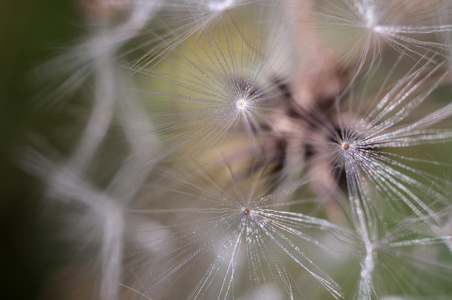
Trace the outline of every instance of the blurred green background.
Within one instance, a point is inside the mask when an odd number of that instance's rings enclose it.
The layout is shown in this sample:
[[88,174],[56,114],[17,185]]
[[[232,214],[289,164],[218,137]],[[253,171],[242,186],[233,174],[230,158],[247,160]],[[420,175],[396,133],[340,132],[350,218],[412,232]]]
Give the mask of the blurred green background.
[[40,202],[38,182],[19,169],[18,164],[25,139],[24,128],[31,127],[38,118],[30,107],[40,87],[31,83],[31,74],[34,69],[54,54],[59,43],[71,40],[83,31],[77,16],[76,7],[72,1],[46,0],[16,0],[12,1],[2,0],[0,6],[0,159],[0,298],[5,300],[16,299],[48,299],[42,293],[43,286],[48,283],[48,277],[60,264],[64,256],[62,245],[58,245],[51,237],[56,228],[42,217],[43,213]]

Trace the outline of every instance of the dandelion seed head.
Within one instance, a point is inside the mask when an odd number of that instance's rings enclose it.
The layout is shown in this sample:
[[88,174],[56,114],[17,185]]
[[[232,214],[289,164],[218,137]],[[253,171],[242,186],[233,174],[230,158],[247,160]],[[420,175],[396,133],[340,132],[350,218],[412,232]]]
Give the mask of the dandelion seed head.
[[[305,299],[321,298],[304,277],[315,282],[333,297],[349,299],[353,292],[330,278],[329,253],[336,248],[347,254],[358,254],[361,268],[340,270],[360,279],[355,299],[370,299],[396,293],[405,287],[393,278],[408,278],[406,282],[421,282],[423,278],[413,274],[422,271],[445,286],[450,284],[451,264],[439,260],[451,252],[450,222],[437,224],[434,204],[445,197],[441,179],[413,163],[431,163],[418,157],[410,146],[437,144],[452,140],[452,130],[434,126],[452,116],[452,103],[417,120],[412,114],[446,78],[441,53],[446,47],[452,53],[452,41],[438,42],[434,34],[452,32],[452,25],[430,21],[423,15],[437,9],[409,9],[408,4],[420,7],[412,0],[385,1],[369,0],[299,0],[295,10],[285,6],[292,1],[242,0],[148,0],[144,1],[96,0],[110,4],[121,15],[105,24],[67,58],[83,56],[70,70],[96,62],[92,68],[81,72],[82,78],[94,77],[93,114],[70,160],[67,168],[78,172],[52,172],[49,193],[52,198],[74,199],[90,209],[85,218],[98,225],[101,264],[100,299],[119,298],[117,283],[130,265],[134,278],[120,284],[132,293],[150,299],[298,298],[302,292]],[[117,114],[130,149],[120,151],[138,160],[116,160],[121,167],[110,183],[103,179],[92,186],[83,178],[115,122]],[[420,59],[401,79],[395,70],[405,66],[404,58]],[[399,224],[406,210],[414,214],[407,226],[386,226],[386,220]],[[383,58],[394,51],[401,54],[390,71]],[[208,170],[196,164],[198,172],[191,172],[185,160],[202,160]],[[121,81],[134,97],[117,95],[117,86]],[[81,87],[84,82],[75,76],[63,85]],[[148,134],[142,138],[133,125],[142,114],[139,124]],[[282,293],[278,298],[267,292],[266,286],[274,286]],[[143,191],[148,184],[163,189],[158,193]],[[117,65],[133,71],[134,77],[127,76]],[[217,160],[216,154],[203,155],[208,151],[221,153],[224,160]],[[160,171],[168,167],[167,178],[161,178]],[[167,187],[168,179],[180,181],[173,186]],[[251,167],[244,161],[258,157]],[[308,211],[297,206],[308,202]],[[382,234],[377,230],[383,221],[385,225]],[[223,163],[230,177],[224,179]],[[291,178],[306,173],[306,179]],[[247,297],[251,287],[257,294]],[[391,274],[390,280],[380,281],[387,274]],[[151,166],[142,171],[143,161]],[[308,76],[305,71],[319,69]],[[101,191],[104,180],[109,186]],[[129,243],[129,234],[137,237]],[[431,0],[439,5],[442,0]]]

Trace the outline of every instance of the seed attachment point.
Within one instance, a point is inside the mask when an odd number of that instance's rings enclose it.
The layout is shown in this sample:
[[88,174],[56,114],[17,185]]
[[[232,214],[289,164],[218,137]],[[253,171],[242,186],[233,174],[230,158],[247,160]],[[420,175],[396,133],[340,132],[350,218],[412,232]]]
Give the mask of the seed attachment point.
[[346,142],[342,143],[342,149],[344,150],[348,150],[350,148],[350,144]]
[[240,109],[244,109],[247,105],[247,104],[246,100],[242,99],[239,99],[236,103],[237,108]]
[[250,213],[250,209],[248,208],[242,208],[242,211],[243,215],[249,215]]
[[213,1],[209,1],[208,4],[208,8],[212,11],[223,11],[232,7],[233,7],[235,0],[215,0]]

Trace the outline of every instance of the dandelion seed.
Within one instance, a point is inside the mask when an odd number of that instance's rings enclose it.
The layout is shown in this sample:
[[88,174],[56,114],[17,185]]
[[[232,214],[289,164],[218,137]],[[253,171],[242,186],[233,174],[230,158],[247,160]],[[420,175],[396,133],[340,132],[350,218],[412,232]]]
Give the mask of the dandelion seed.
[[[228,10],[210,26],[199,26],[198,33],[182,41],[158,67],[148,70],[138,67],[131,68],[143,84],[144,88],[135,92],[150,96],[146,104],[150,115],[158,126],[157,133],[162,139],[167,148],[167,155],[180,149],[184,152],[190,153],[208,150],[222,142],[226,142],[237,135],[246,135],[256,151],[260,148],[256,139],[268,128],[272,126],[272,115],[278,114],[284,97],[274,79],[290,70],[290,61],[296,57],[284,55],[290,46],[291,23],[281,22],[281,17],[285,13],[282,5],[268,6],[264,3],[246,5],[240,10]],[[277,52],[281,47],[281,43],[286,43],[284,52]]]
[[[51,60],[38,68],[36,73],[39,75],[40,83],[44,82],[48,87],[43,90],[40,94],[39,105],[45,104],[54,106],[58,104],[57,100],[68,99],[77,91],[81,89],[85,83],[87,83],[92,75],[106,77],[116,63],[124,54],[120,51],[124,44],[140,35],[149,21],[153,18],[155,14],[161,7],[163,1],[159,0],[151,1],[132,1],[132,3],[124,1],[104,3],[102,0],[98,4],[104,7],[114,6],[116,9],[129,12],[126,16],[124,21],[116,26],[108,26],[105,22],[105,16],[97,16],[96,24],[99,26],[93,26],[90,31],[88,36],[79,41],[67,51]],[[58,79],[63,78],[63,81]]]
[[[80,254],[73,258],[73,262],[81,263],[93,258],[100,265],[99,269],[94,269],[92,274],[84,274],[85,277],[93,276],[98,282],[99,286],[93,286],[98,292],[98,298],[103,300],[114,299],[118,296],[118,282],[121,275],[121,270],[125,224],[123,207],[114,197],[110,197],[80,178],[75,170],[70,170],[66,167],[56,166],[41,155],[34,153],[33,162],[25,165],[32,174],[46,180],[44,183],[47,189],[46,197],[49,207],[61,207],[59,203],[65,203],[65,209],[60,209],[59,213],[68,216],[62,226],[67,236],[65,242],[77,244]],[[94,254],[86,255],[93,246],[95,250]],[[79,221],[71,225],[70,221]],[[83,210],[80,213],[80,206]]]
[[[249,185],[244,185],[231,173],[231,190],[225,190],[203,169],[196,172],[190,171],[191,177],[183,176],[181,189],[160,208],[133,210],[136,213],[160,220],[164,225],[165,230],[171,230],[172,234],[166,238],[148,242],[162,246],[170,242],[169,247],[158,256],[145,258],[141,265],[150,267],[133,268],[142,276],[157,263],[166,267],[166,271],[146,277],[147,285],[140,290],[134,283],[123,284],[128,288],[153,297],[161,297],[156,293],[160,286],[179,286],[183,289],[177,294],[187,290],[186,299],[210,298],[229,298],[242,291],[243,287],[255,287],[265,297],[265,291],[261,288],[268,284],[277,285],[289,299],[295,299],[303,287],[297,283],[291,265],[295,265],[300,269],[296,272],[306,272],[330,293],[335,298],[341,297],[339,286],[307,255],[313,251],[323,251],[328,250],[316,238],[329,233],[344,237],[348,235],[345,230],[324,220],[304,215],[298,212],[285,210],[284,195],[290,195],[295,189],[277,190],[270,194],[266,194],[272,187],[266,186],[260,187],[263,173],[259,171],[255,177],[249,181]],[[183,199],[176,200],[179,192]],[[172,297],[170,291],[166,296]]]
[[223,14],[227,14],[231,10],[254,3],[259,3],[263,1],[249,0],[211,0],[207,1],[193,0],[170,0],[164,1],[159,6],[159,14],[154,18],[152,18],[146,34],[142,35],[137,41],[137,45],[126,51],[122,54],[133,58],[133,66],[136,70],[140,70],[152,67],[165,59],[173,49],[195,34],[199,34],[200,29],[211,27],[223,18]]
[[[99,263],[99,269],[90,270],[90,274],[84,273],[84,279],[92,276],[97,280],[89,283],[97,291],[96,298],[104,300],[118,299],[118,283],[121,277],[124,245],[127,225],[124,209],[136,196],[140,190],[153,165],[143,164],[148,161],[147,155],[143,153],[143,147],[148,148],[147,142],[137,143],[130,135],[131,128],[129,112],[124,111],[120,114],[126,119],[122,124],[131,144],[130,153],[134,158],[130,159],[119,167],[116,174],[110,174],[111,181],[103,190],[94,183],[88,181],[92,171],[86,168],[85,164],[90,164],[96,157],[96,153],[88,155],[80,155],[76,150],[73,156],[84,160],[78,165],[71,159],[64,163],[56,164],[36,150],[30,150],[23,163],[26,170],[42,180],[46,191],[44,195],[48,207],[55,207],[60,209],[59,214],[64,215],[65,219],[61,226],[65,233],[65,242],[76,244],[80,254],[73,258],[73,262],[85,262],[91,259]],[[47,147],[42,147],[43,139],[39,137],[39,147],[46,149],[45,153],[55,159],[60,156],[54,154],[56,151]],[[106,144],[102,137],[95,142]],[[147,126],[150,126],[149,120],[141,120]],[[86,130],[93,130],[94,125],[90,125]],[[77,269],[73,275],[80,276],[76,273],[82,271]],[[148,135],[149,141],[152,141],[152,136]],[[133,116],[135,121],[140,120]],[[134,99],[127,99],[133,102]]]
[[[307,165],[313,177],[318,179],[319,191],[327,191],[324,196],[334,199],[335,187],[341,176],[345,176],[348,195],[353,199],[362,199],[366,213],[377,204],[368,197],[379,190],[392,199],[399,199],[400,202],[390,202],[401,208],[400,201],[409,209],[419,215],[432,213],[427,204],[441,197],[440,179],[423,171],[409,166],[410,161],[428,162],[410,157],[408,152],[402,156],[390,151],[395,148],[404,148],[429,144],[450,142],[451,132],[447,129],[434,129],[435,125],[452,114],[450,104],[418,120],[412,121],[407,120],[447,75],[448,71],[441,71],[441,64],[434,66],[431,70],[427,64],[405,76],[386,95],[377,95],[376,102],[373,107],[370,101],[357,103],[340,100],[345,112],[335,112],[337,103],[333,103],[327,114],[315,108],[313,112],[300,112],[292,127],[288,128],[289,142],[288,151],[303,141],[303,145],[309,146],[306,153]],[[433,82],[424,90],[420,87],[429,79]],[[300,131],[310,131],[308,135],[299,135]],[[433,182],[425,182],[426,177]],[[329,203],[335,200],[325,200]]]
[[439,32],[450,32],[452,28],[449,24],[442,24],[438,22],[438,10],[447,10],[448,4],[444,1],[430,1],[428,5],[420,1],[375,1],[345,0],[337,1],[316,1],[316,7],[310,15],[313,16],[315,25],[318,29],[318,37],[332,47],[338,54],[342,54],[345,64],[355,63],[359,71],[364,65],[364,61],[369,60],[369,66],[380,63],[382,53],[385,48],[389,48],[412,57],[415,60],[422,59],[425,53],[442,51],[447,48],[445,44],[437,40],[435,34]]
[[[369,245],[366,249],[363,260],[357,299],[370,299],[383,297],[391,295],[400,295],[400,297],[412,297],[423,295],[427,298],[436,295],[446,295],[450,293],[450,286],[449,282],[452,270],[452,258],[446,244],[451,240],[451,236],[435,236],[429,233],[432,223],[441,222],[443,218],[442,213],[437,213],[433,219],[430,217],[420,218],[416,216],[400,220],[395,224],[386,222],[375,227],[369,231]],[[438,264],[438,257],[441,257],[441,263]],[[411,284],[415,280],[417,285]],[[372,261],[371,266],[367,261]]]

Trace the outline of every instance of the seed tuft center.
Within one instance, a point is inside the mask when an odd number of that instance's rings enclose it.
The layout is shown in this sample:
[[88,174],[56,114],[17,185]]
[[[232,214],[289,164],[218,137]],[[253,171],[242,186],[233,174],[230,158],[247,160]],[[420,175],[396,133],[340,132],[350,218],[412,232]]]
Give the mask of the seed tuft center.
[[237,108],[240,109],[244,109],[246,106],[246,101],[243,99],[239,99],[236,103]]

